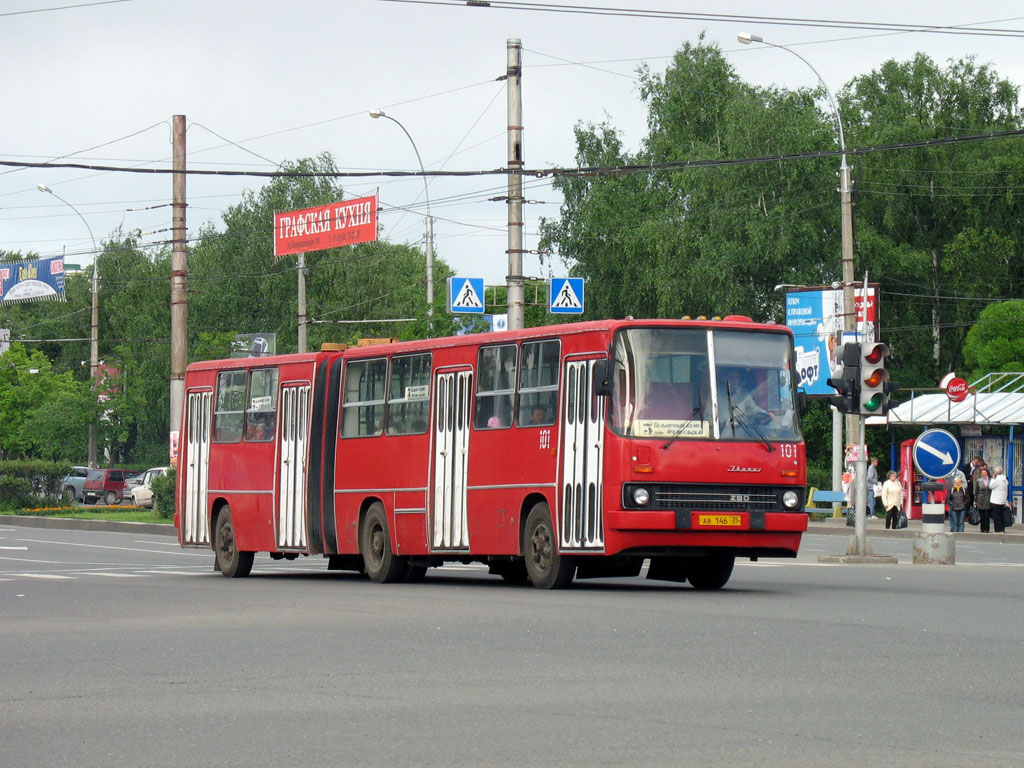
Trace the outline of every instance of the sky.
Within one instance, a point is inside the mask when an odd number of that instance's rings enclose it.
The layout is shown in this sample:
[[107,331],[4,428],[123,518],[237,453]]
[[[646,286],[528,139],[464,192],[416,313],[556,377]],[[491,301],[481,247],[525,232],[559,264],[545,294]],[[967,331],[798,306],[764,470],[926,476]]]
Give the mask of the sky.
[[[369,118],[370,110],[382,109],[406,127],[427,170],[494,170],[507,165],[505,68],[507,39],[519,38],[523,47],[522,101],[526,168],[574,166],[574,125],[606,121],[619,130],[628,151],[640,149],[647,122],[636,73],[641,65],[662,72],[677,49],[701,35],[719,45],[742,79],[761,86],[815,87],[818,77],[799,58],[777,48],[739,45],[735,35],[745,30],[800,52],[833,91],[891,58],[906,60],[920,50],[940,63],[972,54],[1014,83],[1024,84],[1024,45],[1021,36],[976,36],[916,32],[896,34],[749,18],[778,17],[932,26],[949,25],[1024,30],[1024,8],[1017,2],[870,1],[844,6],[808,1],[690,3],[655,0],[589,0],[590,7],[711,12],[723,18],[691,20],[366,0],[5,0],[0,6],[0,31],[4,76],[0,78],[0,160],[19,162],[67,161],[123,167],[170,167],[172,115],[186,115],[188,168],[273,171],[276,164],[329,151],[342,171],[415,170],[419,167],[413,147],[395,123]],[[66,263],[91,264],[94,239],[100,244],[119,229],[156,245],[171,237],[171,176],[0,166],[0,249],[66,257]],[[503,177],[431,178],[428,185],[437,254],[460,274],[503,285],[507,271],[507,212]],[[342,180],[347,198],[379,193],[383,239],[422,246],[425,232],[424,180],[379,178]],[[189,237],[206,225],[219,225],[222,211],[265,182],[258,178],[191,176],[187,181]],[[539,218],[558,216],[560,199],[547,180],[527,180],[524,248],[537,249]],[[524,258],[524,273],[532,278],[567,274],[558,256],[544,264],[532,253]],[[75,210],[36,188],[42,182],[67,201]]]

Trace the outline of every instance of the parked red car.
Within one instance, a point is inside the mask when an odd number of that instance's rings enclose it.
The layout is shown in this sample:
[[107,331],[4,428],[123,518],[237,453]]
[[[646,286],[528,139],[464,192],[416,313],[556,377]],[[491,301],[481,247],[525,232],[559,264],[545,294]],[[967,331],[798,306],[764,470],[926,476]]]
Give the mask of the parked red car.
[[130,470],[115,468],[91,469],[83,487],[83,497],[84,503],[89,504],[95,503],[102,499],[106,505],[114,505],[119,503],[122,498],[125,481],[137,473]]

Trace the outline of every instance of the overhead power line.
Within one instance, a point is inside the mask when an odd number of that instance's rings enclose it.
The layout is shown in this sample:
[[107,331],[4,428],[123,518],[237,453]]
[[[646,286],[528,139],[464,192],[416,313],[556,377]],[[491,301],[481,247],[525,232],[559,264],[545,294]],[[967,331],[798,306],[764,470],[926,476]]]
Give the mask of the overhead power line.
[[0,166],[34,168],[91,170],[95,171],[166,175],[176,173],[194,176],[222,176],[276,178],[357,178],[380,177],[465,177],[515,174],[540,178],[555,176],[623,175],[633,173],[744,165],[793,160],[830,158],[844,154],[853,156],[877,153],[1019,137],[1024,135],[1023,129],[964,135],[858,148],[837,149],[730,159],[702,159],[645,164],[529,169],[512,169],[504,168],[462,171],[379,170],[361,171],[260,171],[195,169],[178,171],[168,168],[148,168],[109,166],[73,163],[31,162],[0,160]]
[[480,8],[619,17],[651,18],[655,19],[739,23],[753,23],[766,25],[883,31],[986,36],[1024,37],[1024,30],[986,27],[977,27],[970,25],[929,25],[790,17],[783,17],[658,10],[654,9],[634,9],[611,6],[576,5],[534,2],[523,2],[515,0],[382,0],[388,2],[413,4]]

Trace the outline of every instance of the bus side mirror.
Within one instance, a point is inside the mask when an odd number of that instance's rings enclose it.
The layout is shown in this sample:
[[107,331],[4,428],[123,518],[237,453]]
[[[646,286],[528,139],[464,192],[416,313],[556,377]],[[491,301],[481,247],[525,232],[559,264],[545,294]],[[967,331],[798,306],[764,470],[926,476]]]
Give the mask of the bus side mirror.
[[797,405],[799,416],[802,418],[807,414],[808,408],[807,394],[802,390],[797,390]]
[[611,362],[607,359],[595,360],[592,370],[592,389],[595,395],[608,397],[612,395],[612,388],[611,373],[612,369]]

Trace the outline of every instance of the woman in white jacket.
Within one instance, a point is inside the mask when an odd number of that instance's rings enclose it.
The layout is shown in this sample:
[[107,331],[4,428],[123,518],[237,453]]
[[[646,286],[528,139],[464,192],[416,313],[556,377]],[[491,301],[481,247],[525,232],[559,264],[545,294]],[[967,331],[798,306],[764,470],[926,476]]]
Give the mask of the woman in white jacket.
[[882,486],[882,493],[881,498],[883,506],[886,512],[886,529],[895,528],[897,515],[901,511],[904,498],[904,491],[902,486],[898,480],[898,474],[894,471],[890,471],[887,476],[887,480]]
[[[1006,509],[1008,498],[1009,484],[1002,467],[995,467],[993,471],[994,476],[990,482],[990,516],[995,532],[1004,532]],[[988,527],[987,521],[983,521],[982,531],[987,532]]]

